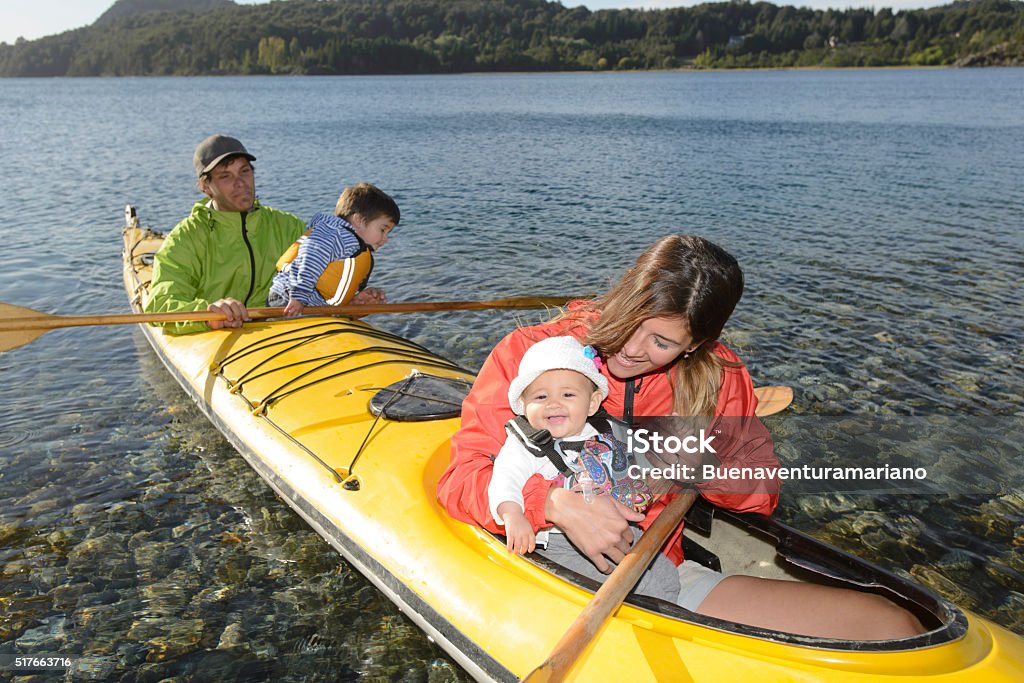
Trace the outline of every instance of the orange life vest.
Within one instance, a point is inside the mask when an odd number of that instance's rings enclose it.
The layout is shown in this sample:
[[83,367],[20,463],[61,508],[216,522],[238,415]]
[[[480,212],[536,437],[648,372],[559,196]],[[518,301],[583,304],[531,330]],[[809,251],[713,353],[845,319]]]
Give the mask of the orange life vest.
[[[343,305],[349,303],[355,295],[365,287],[373,268],[373,251],[359,238],[360,250],[345,259],[330,262],[318,279],[316,289],[329,305]],[[279,272],[286,270],[297,256],[301,244],[311,230],[307,230],[303,235],[287,249],[277,262],[276,267]]]

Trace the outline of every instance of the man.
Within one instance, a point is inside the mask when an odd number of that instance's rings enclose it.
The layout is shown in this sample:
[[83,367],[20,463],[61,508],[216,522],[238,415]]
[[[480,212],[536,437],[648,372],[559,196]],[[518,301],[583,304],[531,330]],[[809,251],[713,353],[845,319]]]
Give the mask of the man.
[[256,200],[254,172],[251,162],[255,160],[238,139],[218,134],[205,138],[196,148],[193,159],[198,188],[207,196],[195,204],[190,215],[169,233],[155,258],[150,296],[145,306],[147,313],[207,310],[224,314],[227,320],[168,324],[163,326],[170,332],[180,334],[216,329],[240,327],[248,317],[248,306],[264,306],[278,258],[305,230],[305,224],[294,215],[263,206]]

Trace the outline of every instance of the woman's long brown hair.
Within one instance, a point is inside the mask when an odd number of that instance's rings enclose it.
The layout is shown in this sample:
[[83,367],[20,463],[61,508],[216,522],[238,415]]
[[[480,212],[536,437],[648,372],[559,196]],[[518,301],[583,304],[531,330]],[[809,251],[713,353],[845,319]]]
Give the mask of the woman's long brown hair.
[[712,350],[724,326],[742,295],[743,274],[735,258],[723,249],[703,238],[692,235],[669,235],[658,240],[640,255],[637,261],[610,291],[586,307],[599,312],[599,318],[593,323],[586,340],[606,356],[619,352],[644,320],[656,317],[679,317],[685,322],[694,341],[700,344],[692,353],[677,359],[669,370],[674,391],[674,409],[680,415],[714,415],[724,367],[732,364],[719,358]]

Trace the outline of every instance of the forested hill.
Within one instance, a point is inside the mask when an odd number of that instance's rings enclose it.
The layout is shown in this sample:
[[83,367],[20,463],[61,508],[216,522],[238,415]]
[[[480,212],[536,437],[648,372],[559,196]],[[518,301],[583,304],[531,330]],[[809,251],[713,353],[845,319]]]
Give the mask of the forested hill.
[[211,9],[235,6],[234,0],[117,0],[107,11],[96,20],[95,25],[100,26],[122,17],[132,16],[148,12],[179,12],[183,10],[204,11]]
[[[103,23],[16,45],[0,44],[0,76],[429,73],[439,72],[803,66],[964,65],[1024,64],[1024,1],[972,0],[936,8],[895,13],[889,9],[813,10],[765,3],[729,2],[660,10],[590,10],[542,0],[282,0],[260,5],[194,0],[205,6],[179,11],[146,12],[105,18]],[[163,0],[122,0],[118,3],[156,4]]]

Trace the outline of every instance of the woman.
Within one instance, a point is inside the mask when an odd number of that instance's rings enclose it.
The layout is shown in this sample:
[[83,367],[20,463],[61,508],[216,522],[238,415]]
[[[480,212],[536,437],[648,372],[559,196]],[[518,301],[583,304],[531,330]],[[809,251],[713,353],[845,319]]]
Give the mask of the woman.
[[[484,364],[462,409],[462,426],[452,439],[452,462],[438,483],[438,498],[453,517],[501,533],[489,512],[487,494],[495,456],[505,439],[504,424],[513,417],[506,395],[525,349],[543,337],[571,335],[599,350],[610,393],[602,405],[612,415],[631,421],[633,415],[728,416],[753,416],[757,403],[750,376],[738,357],[717,340],[743,291],[743,275],[736,260],[721,248],[695,235],[669,235],[649,247],[610,292],[592,302],[574,302],[567,313],[545,324],[516,330],[499,342]],[[759,627],[823,637],[866,640],[908,637],[924,631],[914,616],[881,597],[837,588],[683,569],[679,604],[702,614]],[[556,524],[600,572],[606,573],[625,556],[634,538],[629,522],[650,523],[661,508],[651,511],[645,518],[604,495],[587,504],[576,494],[534,475],[524,487],[524,513],[536,530]],[[770,514],[778,502],[779,481],[743,482],[707,481],[697,487],[711,503],[733,510]],[[735,434],[715,453],[722,466],[771,467],[778,466],[770,439],[757,420],[745,420],[746,433]],[[681,562],[680,529],[667,547],[670,559]],[[812,601],[828,601],[829,609],[805,609]]]

